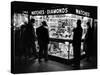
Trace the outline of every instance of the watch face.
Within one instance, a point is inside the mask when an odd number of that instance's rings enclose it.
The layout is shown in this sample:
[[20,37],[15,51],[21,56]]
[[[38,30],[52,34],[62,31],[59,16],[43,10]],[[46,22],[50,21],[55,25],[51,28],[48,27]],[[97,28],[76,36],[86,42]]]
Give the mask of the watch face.
[[[80,5],[64,4],[50,3],[32,2],[28,2],[14,1],[12,2],[11,3],[11,72],[15,74],[22,73],[28,73],[45,72],[64,71],[74,70],[91,69],[96,69],[97,67],[97,26],[98,22],[97,15],[97,6]],[[89,27],[87,26],[90,25]]]

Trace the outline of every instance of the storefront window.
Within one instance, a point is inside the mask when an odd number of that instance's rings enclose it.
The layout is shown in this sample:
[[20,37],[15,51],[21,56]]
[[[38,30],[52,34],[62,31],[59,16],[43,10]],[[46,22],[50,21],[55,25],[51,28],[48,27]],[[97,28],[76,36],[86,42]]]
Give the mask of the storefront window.
[[[77,15],[73,14],[54,14],[52,15],[40,15],[34,16],[30,15],[30,19],[33,18],[35,19],[35,23],[34,25],[35,31],[36,33],[36,28],[38,28],[41,24],[42,21],[46,21],[48,26],[49,34],[49,38],[52,39],[49,44],[50,44],[48,54],[49,52],[49,55],[55,56],[66,59],[71,59],[75,58],[73,56],[73,48],[72,44],[73,36],[74,32],[73,34],[73,29],[77,27],[76,23],[78,18],[79,19],[82,21],[81,27],[82,26],[83,31],[82,38],[83,41],[87,32],[87,26],[86,24],[89,20],[91,23],[91,27],[92,25],[92,19],[90,18]],[[20,13],[15,13],[13,17],[13,22],[15,29],[20,28],[20,26],[24,24],[26,21],[28,24],[28,14],[23,14],[25,13],[19,14]],[[82,41],[81,46],[81,55],[84,55],[85,53],[85,51],[83,49],[84,44]],[[37,49],[38,51],[38,48]]]
[[[60,14],[58,15],[54,14],[56,15],[52,15],[36,16],[32,16],[32,19],[33,17],[36,21],[35,26],[35,28],[38,28],[41,24],[42,21],[46,21],[48,26],[49,34],[50,39],[54,39],[50,41],[49,52],[48,50],[49,55],[55,56],[66,59],[71,59],[75,58],[73,56],[73,49],[72,42],[71,42],[73,39],[73,29],[77,27],[76,23],[77,21],[77,19],[81,19],[82,23],[81,25],[83,30],[83,32],[82,39],[84,40],[87,30],[87,26],[86,24],[89,20],[92,21],[90,18],[76,15],[72,14]],[[83,49],[84,44],[82,41],[81,46],[81,55],[84,55],[85,53],[85,51]],[[63,43],[62,41],[63,39]],[[59,41],[56,41],[57,40]]]

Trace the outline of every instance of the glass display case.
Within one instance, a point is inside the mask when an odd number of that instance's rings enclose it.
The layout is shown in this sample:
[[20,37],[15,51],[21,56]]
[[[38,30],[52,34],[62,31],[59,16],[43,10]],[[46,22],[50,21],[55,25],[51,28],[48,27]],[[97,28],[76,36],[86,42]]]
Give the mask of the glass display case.
[[84,44],[84,40],[87,30],[87,24],[86,26],[87,21],[90,21],[92,27],[92,18],[85,17],[73,14],[60,14],[58,15],[54,14],[56,15],[52,15],[36,16],[31,16],[32,19],[33,17],[36,21],[34,28],[38,28],[41,24],[42,21],[46,21],[48,26],[50,41],[49,45],[49,49],[48,54],[54,56],[66,59],[71,59],[75,58],[73,56],[73,45],[72,47],[73,36],[74,32],[73,34],[73,29],[77,27],[76,23],[79,18],[82,22],[81,27],[82,25],[83,32],[82,36],[81,51],[81,55],[84,55],[85,53],[84,49],[83,48]]

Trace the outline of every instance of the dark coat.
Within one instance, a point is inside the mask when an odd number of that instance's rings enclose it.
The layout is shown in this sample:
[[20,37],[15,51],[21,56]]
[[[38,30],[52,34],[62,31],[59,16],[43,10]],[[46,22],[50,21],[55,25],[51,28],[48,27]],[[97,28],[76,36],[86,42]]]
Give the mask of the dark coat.
[[36,32],[39,45],[40,44],[48,44],[49,42],[49,36],[48,29],[43,26],[40,26],[40,27],[36,29]]
[[74,29],[73,42],[73,46],[77,46],[81,45],[82,33],[82,28],[80,27],[76,27],[78,28]]
[[92,28],[89,28],[87,31],[85,38],[85,42],[89,44],[93,43],[92,42],[92,36],[93,38],[92,33]]
[[29,25],[26,25],[26,28],[24,34],[24,40],[23,38],[24,42],[24,43],[27,47],[28,44],[29,46],[33,44],[31,43],[34,43],[35,39],[35,34],[34,29],[31,24],[27,24]]

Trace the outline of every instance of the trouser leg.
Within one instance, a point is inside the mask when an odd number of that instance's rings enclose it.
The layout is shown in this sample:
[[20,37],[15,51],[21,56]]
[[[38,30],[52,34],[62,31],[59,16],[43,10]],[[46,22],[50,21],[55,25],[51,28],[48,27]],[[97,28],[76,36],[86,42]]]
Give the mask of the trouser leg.
[[43,56],[43,47],[40,43],[39,47],[40,46],[39,54],[39,58],[40,60]]
[[44,47],[44,56],[45,60],[48,60],[48,45],[47,43]]
[[80,63],[80,47],[76,46],[78,47],[74,47],[74,64],[79,65]]

